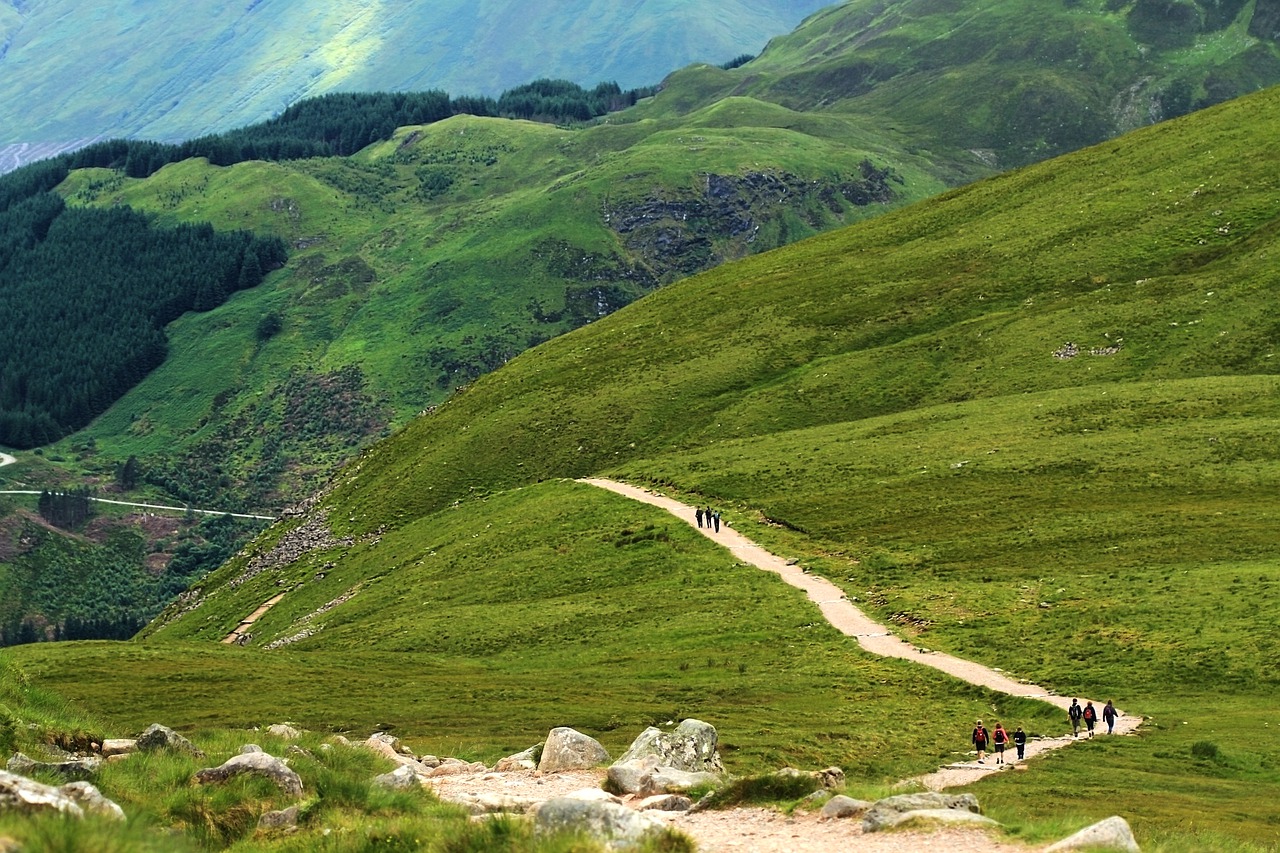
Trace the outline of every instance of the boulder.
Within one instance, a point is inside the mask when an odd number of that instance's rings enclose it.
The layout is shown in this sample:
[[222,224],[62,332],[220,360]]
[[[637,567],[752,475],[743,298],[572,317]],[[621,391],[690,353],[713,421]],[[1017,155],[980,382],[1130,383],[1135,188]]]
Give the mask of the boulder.
[[684,812],[690,810],[693,802],[687,797],[675,794],[665,794],[644,798],[633,807],[638,811]]
[[688,772],[702,772],[723,774],[724,770],[718,750],[718,735],[716,729],[709,724],[695,719],[685,719],[670,734],[655,727],[649,727],[637,737],[628,750],[617,761],[621,763],[650,756],[657,756],[660,765]]
[[299,729],[287,724],[275,724],[268,727],[268,733],[286,740],[296,740],[302,738],[302,733]]
[[50,762],[38,762],[18,751],[7,761],[7,770],[12,773],[27,776],[41,772],[45,772],[71,779],[86,779],[97,773],[103,760],[95,756]]
[[137,739],[104,739],[102,743],[101,754],[104,759],[112,758],[116,756],[132,754],[138,750]]
[[265,752],[261,747],[255,744],[243,744],[240,750],[240,754],[246,754],[261,753]]
[[595,768],[609,761],[609,755],[602,745],[594,739],[571,728],[565,727],[558,727],[551,730],[546,741],[537,769],[543,773]]
[[820,815],[821,819],[841,819],[857,817],[868,811],[873,806],[871,802],[852,798],[842,795],[835,795],[821,808]]
[[935,792],[924,792],[892,796],[875,802],[866,812],[863,817],[862,826],[864,832],[875,832],[892,827],[901,822],[903,814],[923,811],[946,810],[980,813],[980,809],[977,799],[971,794],[952,795]]
[[240,774],[249,774],[262,776],[272,781],[285,793],[294,796],[301,796],[303,788],[300,777],[281,760],[262,752],[237,754],[219,767],[202,769],[195,774],[195,780],[201,784],[220,783]]
[[294,805],[282,810],[268,811],[259,818],[258,829],[269,831],[291,830],[297,827],[300,810],[298,805]]
[[0,770],[0,812],[15,811],[26,814],[46,812],[56,812],[75,817],[84,817],[84,810],[72,797],[58,788],[34,781],[17,774]]
[[542,742],[523,751],[499,760],[495,765],[493,769],[498,772],[509,772],[517,770],[532,770],[537,769],[537,764],[546,742]]
[[1124,853],[1140,853],[1140,849],[1126,820],[1119,816],[1112,816],[1046,848],[1045,853],[1058,853],[1064,851],[1099,848],[1109,850],[1124,851]]
[[384,732],[376,732],[366,740],[365,744],[376,751],[387,752],[414,757],[411,750],[404,746],[399,738]]
[[616,803],[578,800],[561,797],[544,802],[535,809],[535,826],[539,832],[580,831],[601,841],[610,849],[622,850],[640,843],[647,837],[661,833],[667,828],[666,822],[656,816],[632,810]]
[[720,776],[705,772],[687,772],[659,765],[658,756],[651,755],[610,766],[606,772],[610,789],[618,793],[633,794],[643,797],[671,793],[682,794],[699,787],[716,786],[720,780]]
[[999,827],[998,822],[980,814],[965,810],[949,809],[923,809],[897,813],[895,821],[881,829],[899,826],[915,821],[939,824],[984,827]]
[[137,747],[140,751],[149,752],[167,750],[185,752],[199,758],[203,758],[205,754],[187,739],[171,729],[159,724],[152,724],[136,740]]
[[373,784],[382,788],[395,791],[406,791],[418,789],[422,785],[419,775],[410,767],[406,765],[400,765],[393,771],[374,777]]
[[127,820],[123,810],[118,804],[104,796],[97,787],[86,781],[77,781],[63,785],[59,789],[78,804],[87,813],[121,821]]

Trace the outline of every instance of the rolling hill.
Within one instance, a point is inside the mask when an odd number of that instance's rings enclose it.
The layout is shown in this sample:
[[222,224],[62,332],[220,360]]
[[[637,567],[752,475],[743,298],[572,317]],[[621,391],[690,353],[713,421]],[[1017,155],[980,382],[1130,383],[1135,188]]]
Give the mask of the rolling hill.
[[[1274,708],[1280,579],[1272,520],[1280,471],[1274,282],[1280,202],[1269,144],[1280,121],[1280,90],[1272,89],[672,284],[602,319],[524,353],[362,455],[299,516],[282,522],[194,589],[133,643],[26,647],[11,653],[41,681],[128,727],[162,711],[182,725],[243,724],[288,715],[346,728],[388,723],[430,745],[463,738],[497,754],[523,722],[531,732],[552,719],[615,738],[637,720],[698,716],[724,728],[738,769],[833,760],[863,779],[888,780],[944,761],[975,712],[1032,718],[1032,708],[915,672],[909,662],[869,661],[803,614],[802,602],[652,510],[570,480],[605,473],[725,508],[729,523],[823,575],[916,641],[993,663],[1066,694],[1104,695],[1148,718],[1141,738],[1104,740],[980,785],[988,812],[1029,832],[1066,809],[1077,820],[1125,812],[1144,840],[1173,849],[1265,849],[1278,841],[1267,805],[1280,757],[1267,731]],[[283,590],[245,648],[223,650],[217,643],[247,613]]]
[[771,36],[788,31],[823,0],[718,3],[654,0],[622,5],[590,1],[483,4],[392,0],[375,3],[299,1],[229,4],[204,0],[184,6],[181,15],[156,0],[105,7],[88,13],[69,0],[37,0],[0,6],[0,74],[10,83],[0,109],[0,143],[60,143],[122,136],[173,141],[226,130],[269,118],[300,99],[335,91],[446,89],[456,94],[492,94],[539,77],[566,78],[585,85],[615,79],[627,87],[655,84],[672,69],[694,61],[723,62],[741,54],[757,52]]

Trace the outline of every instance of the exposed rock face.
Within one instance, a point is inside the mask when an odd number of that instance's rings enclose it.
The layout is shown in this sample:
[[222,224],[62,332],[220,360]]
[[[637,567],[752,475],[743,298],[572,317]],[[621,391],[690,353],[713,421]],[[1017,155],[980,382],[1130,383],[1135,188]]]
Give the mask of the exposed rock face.
[[647,728],[632,744],[625,754],[618,759],[619,764],[649,756],[656,756],[661,766],[683,771],[722,774],[724,770],[718,750],[718,734],[712,725],[693,719],[686,719],[672,732],[666,733],[654,727]]
[[205,755],[187,739],[169,728],[157,723],[150,726],[140,735],[136,742],[137,748],[141,751],[147,752],[163,750],[172,750],[185,752],[201,759]]
[[592,769],[609,761],[609,754],[598,741],[573,729],[565,727],[559,727],[550,731],[538,765],[538,770],[542,772],[558,772],[571,770]]
[[18,751],[7,761],[7,770],[12,773],[29,776],[39,772],[48,772],[70,779],[86,779],[97,773],[103,760],[95,756],[52,762],[39,762]]
[[1112,816],[1046,848],[1045,853],[1060,853],[1064,851],[1099,848],[1107,850],[1124,851],[1128,853],[1140,853],[1140,849],[1127,822],[1123,817]]
[[88,812],[118,819],[124,819],[124,813],[118,805],[102,796],[96,787],[86,782],[75,782],[59,787],[49,786],[6,771],[0,771],[0,811],[15,811],[26,814],[46,812],[56,812],[75,817],[82,817]]
[[534,812],[537,829],[544,831],[582,831],[602,841],[612,849],[624,849],[638,843],[649,835],[663,832],[667,826],[661,819],[611,802],[595,802],[562,797],[543,802]]
[[240,774],[250,774],[262,776],[272,781],[285,793],[294,796],[301,796],[303,789],[300,777],[281,760],[262,752],[250,752],[234,756],[219,767],[202,769],[195,774],[195,780],[201,784],[220,783]]

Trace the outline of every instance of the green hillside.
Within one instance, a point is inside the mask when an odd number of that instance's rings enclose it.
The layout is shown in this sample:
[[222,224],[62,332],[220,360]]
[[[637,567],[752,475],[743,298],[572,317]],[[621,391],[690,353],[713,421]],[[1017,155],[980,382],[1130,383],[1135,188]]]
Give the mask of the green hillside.
[[[128,728],[160,713],[181,725],[240,725],[283,716],[352,729],[382,723],[432,746],[449,737],[494,756],[548,724],[574,723],[616,745],[641,721],[695,715],[722,728],[736,773],[786,764],[840,763],[862,782],[891,780],[947,761],[976,711],[1054,728],[1036,704],[1010,703],[893,661],[869,660],[823,626],[802,599],[656,511],[563,479],[605,473],[724,507],[731,525],[830,579],[920,644],[973,657],[1063,693],[1103,696],[1148,719],[1139,738],[1093,741],[977,787],[989,812],[1032,841],[1119,812],[1132,821],[1146,850],[1273,849],[1280,840],[1270,817],[1280,755],[1268,730],[1274,714],[1280,570],[1272,527],[1280,470],[1273,259],[1280,205],[1268,142],[1280,124],[1280,90],[1271,90],[673,284],[607,317],[523,354],[361,456],[304,517],[282,522],[203,583],[131,645],[28,646],[12,652],[41,682],[100,710],[108,724]],[[248,647],[225,650],[215,642],[279,589],[289,591],[256,625]],[[263,558],[304,533],[314,549],[281,566]]]
[[909,149],[964,150],[987,165],[1007,168],[1052,157],[1140,127],[1280,82],[1280,54],[1276,46],[1280,9],[1273,0],[1210,2],[1206,0],[1093,0],[1041,3],[1007,0],[981,4],[916,0],[888,4],[867,0],[853,0],[815,13],[791,34],[774,39],[758,59],[729,73],[708,67],[690,69],[672,80],[703,94],[692,103],[737,93],[775,102],[799,111],[851,112],[875,116],[902,134]]
[[709,3],[656,0],[625,6],[592,2],[548,3],[382,2],[252,2],[230,5],[207,0],[186,4],[179,15],[167,4],[148,0],[88,11],[69,0],[34,0],[0,5],[0,74],[10,83],[0,108],[0,143],[58,143],[115,137],[180,140],[264,120],[300,99],[336,91],[444,89],[456,93],[492,95],[543,75],[587,84],[614,78],[629,87],[655,84],[672,69],[694,61],[723,62],[745,52],[757,52],[770,37],[789,30],[823,4],[823,0]]

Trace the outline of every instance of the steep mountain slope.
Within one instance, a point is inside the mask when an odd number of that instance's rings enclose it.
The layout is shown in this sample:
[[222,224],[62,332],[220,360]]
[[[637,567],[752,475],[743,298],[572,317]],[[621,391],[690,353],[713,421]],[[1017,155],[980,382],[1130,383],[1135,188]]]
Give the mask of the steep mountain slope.
[[175,140],[228,129],[267,118],[299,99],[338,90],[443,89],[458,94],[490,94],[544,76],[567,78],[586,85],[613,78],[629,87],[657,83],[669,70],[694,61],[722,62],[744,52],[757,52],[771,36],[785,32],[822,5],[822,0],[717,3],[651,0],[623,5],[587,0],[532,3],[476,3],[385,0],[375,3],[298,1],[231,4],[205,1],[184,5],[181,15],[156,0],[103,7],[88,13],[69,0],[37,0],[0,6],[0,73],[9,84],[0,111],[0,143],[62,142],[112,136]]
[[697,77],[703,96],[712,99],[738,93],[773,101],[796,110],[849,111],[878,116],[921,149],[968,150],[987,163],[1006,168],[1055,156],[1130,130],[1280,82],[1280,55],[1276,44],[1280,7],[1274,2],[1165,2],[1161,0],[1093,0],[1041,3],[1006,0],[981,4],[912,0],[890,3],[856,0],[814,14],[792,34],[775,39],[758,59],[730,73],[706,67],[683,72]]
[[[852,598],[930,647],[963,652],[1064,692],[1113,695],[1123,709],[1152,716],[1141,739],[1090,745],[983,788],[990,811],[1017,821],[1066,807],[1082,818],[1127,812],[1145,836],[1205,850],[1275,842],[1275,827],[1238,803],[1274,787],[1280,754],[1264,727],[1274,714],[1280,583],[1271,522],[1280,478],[1275,274],[1280,198],[1269,140],[1280,125],[1280,90],[1270,90],[673,284],[597,322],[524,353],[349,465],[332,491],[281,524],[172,607],[129,652],[132,687],[184,719],[247,715],[243,708],[210,712],[207,685],[183,682],[195,641],[212,646],[256,606],[284,591],[243,650],[201,658],[260,717],[318,707],[402,725],[497,734],[497,718],[566,717],[612,732],[611,707],[633,720],[646,707],[724,721],[741,736],[744,762],[835,757],[871,779],[940,759],[980,706],[1007,720],[1031,711],[920,678],[920,693],[890,697],[872,688],[883,665],[827,657],[827,637],[793,633],[796,600],[780,589],[751,585],[752,574],[650,510],[560,478],[609,472],[725,507],[730,522],[842,586]],[[124,720],[140,714],[111,672],[116,646],[25,649],[40,677]],[[438,686],[423,703],[372,701],[413,678]],[[831,704],[832,688],[800,666],[814,655],[826,676],[860,673],[835,689],[860,701]],[[776,691],[734,680],[761,667],[778,676]],[[1185,837],[1190,812],[1204,814],[1215,835]],[[885,733],[894,749],[874,750],[848,731]],[[708,682],[696,662],[719,638],[731,655],[707,655]],[[691,667],[676,666],[685,638],[698,650]],[[1247,736],[1220,747],[1219,726]],[[284,680],[261,690],[268,669]]]

